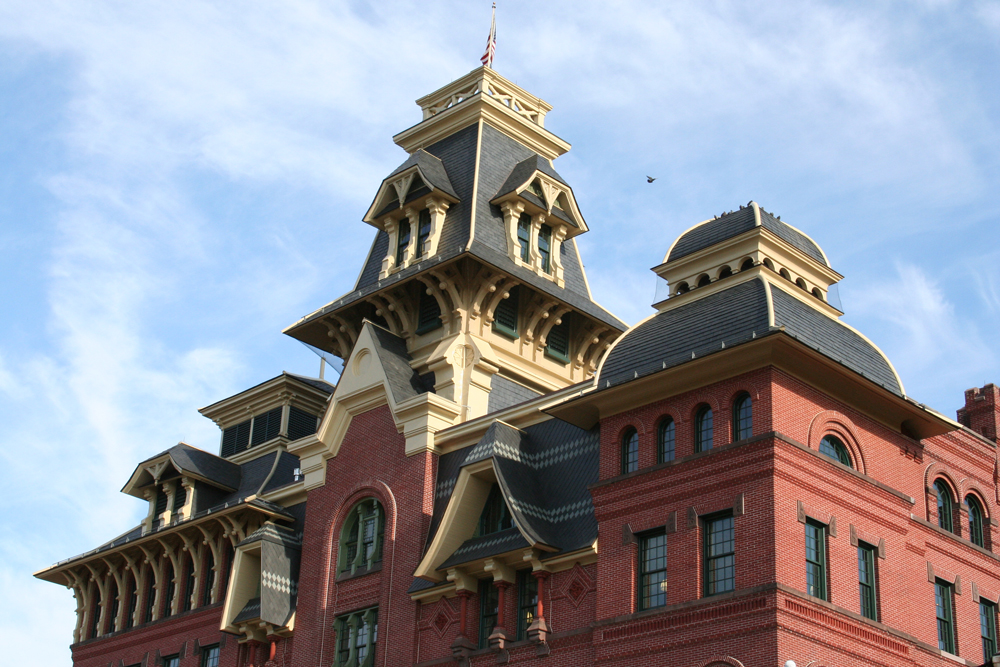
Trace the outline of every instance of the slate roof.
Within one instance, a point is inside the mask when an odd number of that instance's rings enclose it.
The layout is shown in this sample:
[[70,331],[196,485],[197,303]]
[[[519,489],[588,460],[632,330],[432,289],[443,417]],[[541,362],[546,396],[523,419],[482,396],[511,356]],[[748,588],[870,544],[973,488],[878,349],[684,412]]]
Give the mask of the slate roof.
[[534,155],[517,164],[511,171],[505,182],[491,199],[495,199],[514,191],[518,187],[524,184],[535,171],[541,171],[552,178],[568,186],[566,182],[554,169],[548,160],[538,155]]
[[453,197],[458,198],[442,160],[423,149],[419,149],[411,155],[384,180],[388,181],[397,174],[413,166],[417,165],[427,185],[442,191]]
[[301,549],[302,543],[302,535],[293,530],[283,526],[279,526],[270,522],[265,522],[261,527],[249,535],[236,546],[241,546],[260,541],[266,541],[296,549]]
[[[704,222],[682,234],[672,246],[664,263],[671,262],[753,229],[756,225],[753,206],[747,206],[738,210],[729,212],[715,219]],[[760,213],[761,226],[823,265],[829,266],[827,259],[820,248],[808,237],[761,208]]]
[[143,461],[137,466],[136,471],[140,470],[148,461],[168,455],[174,465],[181,474],[187,473],[192,474],[210,481],[221,487],[228,489],[235,489],[239,487],[241,478],[240,466],[218,456],[184,443],[180,443]]
[[[439,159],[459,201],[451,205],[446,212],[436,255],[425,259],[380,280],[381,263],[388,249],[388,234],[378,231],[354,289],[292,325],[290,333],[311,322],[356,303],[375,293],[463,255],[469,254],[510,274],[532,287],[618,330],[625,330],[626,324],[591,300],[574,239],[564,240],[560,257],[564,267],[565,288],[511,262],[507,250],[502,210],[490,203],[512,178],[515,170],[533,171],[536,167],[565,184],[546,159],[486,123],[483,127],[479,156],[478,189],[473,197],[477,160],[477,125],[473,124],[426,148],[427,157]],[[475,213],[474,237],[471,242],[473,209]],[[566,215],[553,208],[553,215]],[[396,172],[406,167],[408,160]]]
[[773,328],[769,322],[769,308],[764,278],[756,277],[721,291],[660,313],[632,328],[618,340],[606,358],[597,378],[598,390],[603,390],[707,355],[767,335],[783,333],[796,339],[871,381],[900,396],[903,390],[893,367],[877,347],[847,325],[826,315],[787,293],[778,285],[770,283],[773,306]]
[[598,480],[599,431],[586,431],[556,418],[518,430],[500,421],[494,422],[476,445],[443,455],[439,461],[433,516],[428,541],[429,545],[440,526],[440,520],[449,502],[462,467],[493,457],[499,483],[516,525],[514,529],[467,540],[444,562],[442,568],[538,544],[555,549],[545,557],[590,546],[597,538],[597,526],[588,485]]
[[428,378],[417,374],[410,366],[411,357],[407,351],[405,340],[381,327],[367,321],[363,325],[370,328],[374,339],[377,344],[376,351],[385,373],[394,401],[398,403],[429,391],[433,392],[433,374]]

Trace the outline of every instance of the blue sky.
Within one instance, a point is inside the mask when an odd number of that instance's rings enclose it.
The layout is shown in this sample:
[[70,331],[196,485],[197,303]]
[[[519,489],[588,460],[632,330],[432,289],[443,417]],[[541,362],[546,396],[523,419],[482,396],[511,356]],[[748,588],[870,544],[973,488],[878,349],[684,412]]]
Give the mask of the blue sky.
[[[75,605],[68,591],[31,579],[30,572],[97,545],[137,523],[143,504],[118,492],[137,462],[182,440],[212,450],[219,433],[196,409],[285,371],[315,374],[318,358],[279,331],[302,315],[351,289],[374,232],[360,220],[382,178],[406,158],[390,137],[421,119],[414,100],[476,67],[489,24],[489,1],[399,2],[275,1],[240,5],[188,1],[2,0],[0,11],[0,326],[0,457],[0,586],[5,624],[23,631],[7,660],[66,665]],[[529,2],[499,0],[497,71],[554,105],[545,126],[575,146],[555,166],[573,186],[592,231],[579,240],[595,299],[632,324],[650,312],[657,264],[675,237],[693,224],[753,199],[815,238],[840,273],[845,318],[886,350],[912,396],[953,417],[965,389],[1000,379],[1000,246],[998,240],[1000,3],[978,0],[890,2]]]

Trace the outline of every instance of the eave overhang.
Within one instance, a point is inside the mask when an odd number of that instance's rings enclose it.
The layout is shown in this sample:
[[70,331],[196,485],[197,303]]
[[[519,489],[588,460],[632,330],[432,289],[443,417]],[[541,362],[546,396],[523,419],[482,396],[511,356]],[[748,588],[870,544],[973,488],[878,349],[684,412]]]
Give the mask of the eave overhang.
[[[460,201],[450,183],[440,184],[423,170],[418,163],[391,175],[383,180],[369,208],[363,217],[363,221],[383,231],[385,230],[384,222],[387,216],[399,217],[399,211],[411,204],[417,205],[422,197],[434,197],[443,199],[452,205]],[[419,177],[423,184],[427,186],[428,192],[416,197],[411,197],[410,187],[415,177]],[[387,210],[393,203],[396,205]],[[396,198],[392,199],[394,193]]]
[[[177,473],[171,479],[182,476],[207,484],[224,491],[231,492],[236,491],[236,486],[229,485],[217,479],[210,478],[177,462],[169,451],[140,463],[121,490],[122,493],[141,499],[145,499],[143,489],[152,484],[157,483],[171,467]],[[216,456],[208,452],[202,452],[210,456]]]
[[331,394],[312,386],[284,371],[282,374],[244,391],[200,409],[199,413],[210,419],[223,429],[279,406],[288,398],[294,395],[302,407],[319,414],[324,410]]

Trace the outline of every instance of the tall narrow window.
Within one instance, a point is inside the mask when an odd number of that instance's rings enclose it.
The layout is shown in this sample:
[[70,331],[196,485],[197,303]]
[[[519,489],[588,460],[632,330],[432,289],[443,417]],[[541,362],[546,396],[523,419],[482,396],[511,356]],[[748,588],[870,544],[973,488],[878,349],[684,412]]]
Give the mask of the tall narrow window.
[[493,484],[479,520],[476,536],[482,536],[502,531],[513,527],[513,521],[499,485]]
[[543,224],[540,227],[538,237],[538,250],[541,260],[541,268],[546,273],[551,273],[551,242],[552,230],[550,226]]
[[748,393],[744,393],[738,397],[734,404],[733,411],[733,441],[737,441],[752,437],[753,433],[752,414],[752,402],[751,397]]
[[101,620],[102,602],[100,587],[94,584],[95,594],[93,598],[92,613],[90,633],[90,638],[95,638],[99,636]]
[[546,355],[564,363],[569,363],[569,314],[563,316],[561,323],[556,325],[551,328],[547,337],[545,351]]
[[517,338],[519,335],[518,320],[519,294],[520,290],[519,286],[516,286],[509,290],[507,298],[500,301],[494,312],[494,316],[493,329],[512,338]]
[[353,507],[349,512],[342,529],[338,551],[338,569],[340,573],[349,572],[354,573],[361,569],[368,570],[381,561],[384,512],[379,502],[373,498],[367,498]]
[[402,266],[405,259],[408,246],[410,242],[410,222],[406,219],[402,219],[399,223],[397,233],[396,266],[398,267]]
[[429,209],[424,209],[419,212],[417,242],[416,253],[418,257],[425,257],[429,252],[429,241],[431,230],[431,215]]
[[853,467],[846,447],[836,436],[830,435],[826,435],[821,439],[819,449],[820,453],[849,467]]
[[711,408],[707,405],[703,405],[697,410],[695,421],[695,451],[699,452],[711,450],[713,442],[713,416]]
[[124,628],[129,629],[133,628],[135,623],[135,616],[138,604],[138,583],[133,575],[128,576],[129,581],[127,598],[128,600],[128,610],[124,622]]
[[638,436],[637,431],[633,428],[628,428],[623,436],[621,446],[621,470],[622,474],[630,473],[638,470]]
[[520,249],[520,257],[522,262],[528,263],[530,256],[530,250],[531,228],[532,224],[530,215],[523,213],[519,216],[517,232]]
[[538,596],[537,591],[537,580],[530,570],[520,570],[517,575],[518,605],[518,614],[516,636],[518,640],[527,639],[527,630],[534,620],[537,613]]
[[110,584],[109,597],[110,608],[106,625],[105,633],[110,633],[116,630],[115,626],[120,608],[117,583],[114,579]]
[[956,655],[954,629],[953,600],[952,585],[939,579],[934,582],[938,641],[939,649]]
[[857,550],[860,605],[860,611],[862,615],[874,621],[878,621],[877,604],[877,595],[875,565],[875,547],[860,541]]
[[667,537],[664,529],[640,535],[639,554],[639,610],[648,609],[666,605],[666,549]]
[[337,647],[334,665],[338,667],[368,667],[374,664],[376,643],[378,638],[377,607],[364,610],[345,615],[337,618],[334,624],[337,635]]
[[966,499],[969,521],[969,540],[978,546],[985,548],[984,517],[984,513],[981,505],[977,498],[969,494]]
[[826,526],[812,521],[807,521],[805,525],[806,579],[807,594],[826,600],[827,598],[826,563]]
[[674,460],[675,456],[675,425],[673,419],[669,416],[662,419],[658,428],[658,462],[661,463]]
[[934,486],[937,496],[938,525],[946,531],[953,532],[953,499],[950,491],[947,485],[939,479],[934,482]]
[[189,611],[195,606],[196,602],[195,598],[197,590],[197,580],[195,566],[193,560],[188,565],[185,589],[185,593],[183,603],[183,611]]
[[980,621],[983,656],[984,662],[988,664],[992,658],[997,652],[997,606],[991,603],[981,599],[980,604]]
[[170,617],[173,613],[173,603],[176,591],[175,574],[172,563],[168,563],[166,574],[166,593],[164,603],[163,617]]
[[201,605],[204,606],[211,604],[212,598],[212,593],[216,582],[215,559],[211,550],[209,549],[204,566],[205,568],[205,579]]
[[157,601],[154,572],[152,570],[152,565],[147,569],[146,576],[146,603],[144,620],[145,624],[154,620]]
[[441,327],[442,323],[440,306],[436,298],[432,295],[427,294],[427,291],[421,286],[419,297],[419,304],[418,325],[416,331],[417,334],[422,334]]
[[709,596],[734,590],[735,586],[735,554],[734,521],[733,516],[728,514],[704,520],[703,525],[704,558],[705,570],[704,587],[705,595]]
[[492,579],[480,580],[479,586],[480,608],[479,639],[478,644],[479,648],[485,648],[489,645],[488,639],[497,623],[499,604],[499,592]]
[[220,649],[220,645],[216,644],[211,646],[203,647],[201,654],[201,660],[200,667],[219,667]]

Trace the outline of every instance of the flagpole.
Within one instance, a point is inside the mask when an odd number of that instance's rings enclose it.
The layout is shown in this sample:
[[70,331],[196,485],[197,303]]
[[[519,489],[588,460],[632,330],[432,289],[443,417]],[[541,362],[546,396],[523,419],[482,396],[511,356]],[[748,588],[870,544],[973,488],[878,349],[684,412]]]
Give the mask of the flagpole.
[[496,44],[496,28],[495,15],[496,3],[493,1],[492,10],[491,26],[485,52],[481,58],[482,64],[486,67],[492,69],[492,65],[495,54]]

